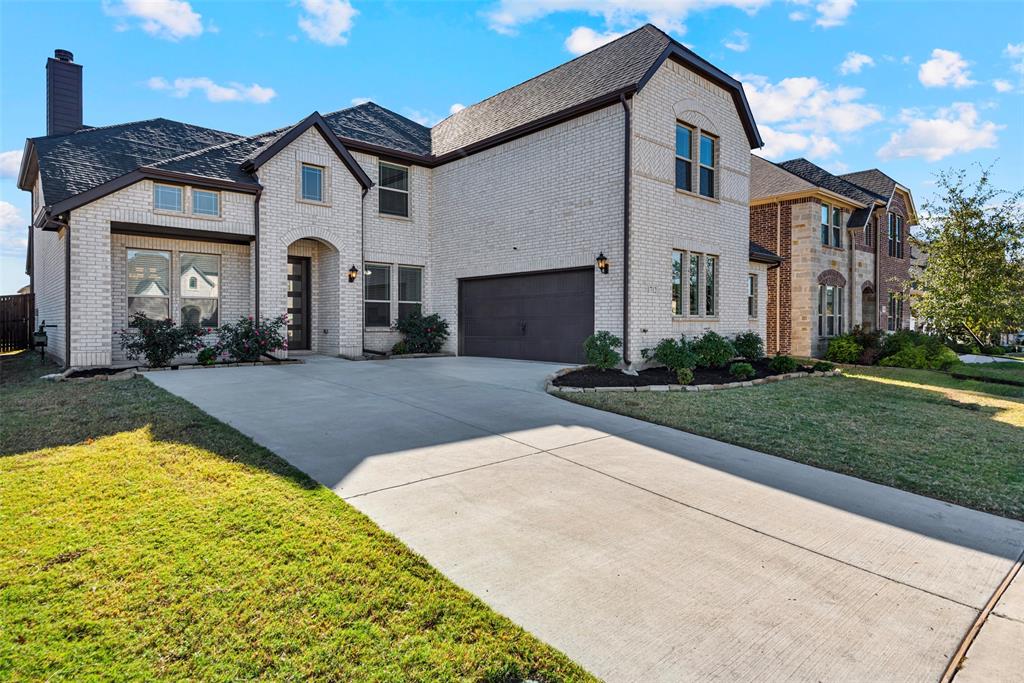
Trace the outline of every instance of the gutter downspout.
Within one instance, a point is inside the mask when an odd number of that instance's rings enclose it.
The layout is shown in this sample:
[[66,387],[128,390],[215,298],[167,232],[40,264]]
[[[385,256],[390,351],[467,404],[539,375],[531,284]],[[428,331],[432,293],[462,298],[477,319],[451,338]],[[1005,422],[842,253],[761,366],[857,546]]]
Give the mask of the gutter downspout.
[[65,227],[66,234],[65,255],[65,362],[65,368],[71,368],[71,275],[71,260],[72,258],[70,216]]
[[871,218],[871,224],[873,232],[874,256],[874,277],[875,303],[876,307],[875,314],[875,319],[873,322],[875,332],[880,329],[879,318],[881,307],[881,288],[879,280],[880,272],[880,266],[879,262],[880,254],[880,237],[878,229],[878,222],[874,214]]
[[[360,227],[361,231],[360,242],[360,265],[363,265],[363,277],[366,278],[365,249],[365,199],[369,188],[363,188],[361,197],[360,216]],[[359,317],[361,341],[360,346],[361,351],[366,352],[365,339],[365,322],[364,318],[365,312],[365,307],[363,304],[363,297],[359,296],[359,304],[360,313]]]
[[[776,354],[781,353],[781,278],[782,272],[780,267],[778,274],[776,272],[776,309],[775,324],[776,328],[775,345],[775,350]],[[777,210],[776,223],[776,255],[782,256],[781,243],[781,201],[776,203]]]
[[[254,321],[258,328],[260,317],[260,205],[262,194],[264,189],[261,184],[256,193],[254,203],[254,233],[253,252],[252,256],[254,260]],[[258,176],[253,172],[253,177],[259,182]]]
[[622,94],[619,99],[624,111],[624,163],[623,180],[624,184],[623,197],[623,361],[628,368],[630,364],[629,324],[630,316],[630,210],[631,188],[630,184],[631,176],[631,111],[628,105],[626,95]]

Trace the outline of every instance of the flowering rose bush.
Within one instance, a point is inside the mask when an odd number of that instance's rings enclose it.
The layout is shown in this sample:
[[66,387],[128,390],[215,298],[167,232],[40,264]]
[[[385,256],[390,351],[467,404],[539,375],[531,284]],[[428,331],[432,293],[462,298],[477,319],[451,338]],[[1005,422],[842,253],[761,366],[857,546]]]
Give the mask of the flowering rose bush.
[[436,353],[440,351],[444,342],[449,336],[448,322],[435,313],[425,317],[420,312],[414,312],[396,322],[395,327],[404,337],[404,353]]
[[192,323],[186,323],[177,327],[170,318],[162,319],[150,319],[143,313],[134,313],[130,319],[128,328],[119,330],[120,347],[125,351],[126,357],[132,360],[144,357],[149,367],[165,367],[178,355],[198,351],[205,346],[201,338],[205,330]]
[[262,318],[257,322],[253,316],[242,317],[235,323],[227,323],[218,328],[218,340],[216,346],[218,353],[223,353],[235,362],[250,362],[259,360],[263,355],[287,348],[287,342],[282,331],[287,323],[287,315],[282,315],[275,318]]

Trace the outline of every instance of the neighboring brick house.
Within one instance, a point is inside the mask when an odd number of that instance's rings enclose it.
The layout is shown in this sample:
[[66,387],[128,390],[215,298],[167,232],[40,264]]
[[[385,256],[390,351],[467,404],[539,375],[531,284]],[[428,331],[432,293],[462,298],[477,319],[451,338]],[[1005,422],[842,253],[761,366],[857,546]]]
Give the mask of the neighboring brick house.
[[295,125],[249,137],[162,119],[99,127],[82,126],[81,66],[61,49],[47,62],[48,136],[28,139],[18,185],[33,195],[29,266],[39,319],[58,326],[50,333],[52,355],[71,366],[101,366],[124,361],[116,337],[133,310],[213,326],[245,316],[289,314],[289,351],[348,356],[387,351],[399,338],[392,323],[412,311],[439,312],[452,326],[447,350],[459,354],[573,362],[582,360],[581,341],[597,329],[622,335],[628,361],[662,337],[713,329],[728,336],[751,328],[764,334],[768,272],[781,261],[769,248],[755,248],[747,232],[750,150],[762,144],[739,83],[650,25],[475,105],[428,129],[371,102],[325,115],[314,113]]
[[910,227],[917,221],[911,191],[877,169],[836,176],[802,158],[776,164],[752,155],[751,166],[750,241],[776,253],[783,259],[781,266],[768,273],[767,332],[766,344],[768,351],[810,356],[824,355],[830,337],[849,332],[854,326],[891,331],[908,327],[911,312],[902,297],[911,266]]

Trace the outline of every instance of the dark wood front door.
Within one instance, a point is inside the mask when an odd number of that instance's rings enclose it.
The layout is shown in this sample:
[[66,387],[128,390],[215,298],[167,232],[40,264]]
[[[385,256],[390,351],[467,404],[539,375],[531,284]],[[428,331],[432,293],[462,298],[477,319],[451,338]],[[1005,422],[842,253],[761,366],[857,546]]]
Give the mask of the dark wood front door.
[[310,340],[311,327],[310,310],[311,306],[310,287],[310,257],[289,256],[287,260],[288,303],[288,348],[294,350],[307,350],[311,349]]
[[582,343],[594,330],[594,275],[592,267],[584,269],[533,273],[460,281],[459,306],[459,330],[460,354],[467,355],[575,363],[584,362]]

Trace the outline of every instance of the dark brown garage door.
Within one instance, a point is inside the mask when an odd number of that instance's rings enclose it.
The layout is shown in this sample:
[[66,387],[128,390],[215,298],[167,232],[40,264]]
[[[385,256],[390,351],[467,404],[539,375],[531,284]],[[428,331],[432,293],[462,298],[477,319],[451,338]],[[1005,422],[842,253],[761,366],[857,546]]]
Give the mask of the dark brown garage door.
[[464,355],[576,363],[583,362],[582,342],[594,331],[594,293],[593,268],[464,280],[460,281],[459,321],[460,353]]

